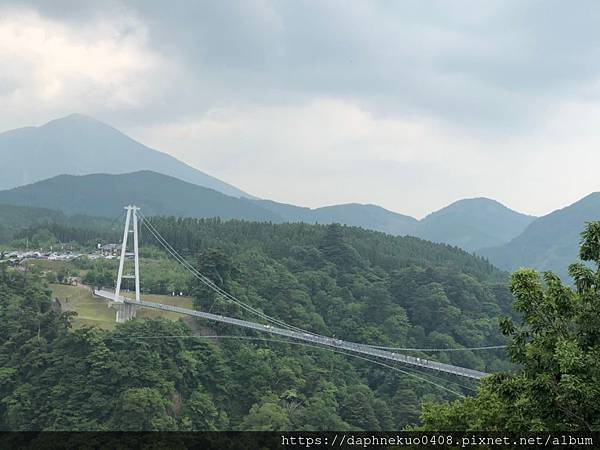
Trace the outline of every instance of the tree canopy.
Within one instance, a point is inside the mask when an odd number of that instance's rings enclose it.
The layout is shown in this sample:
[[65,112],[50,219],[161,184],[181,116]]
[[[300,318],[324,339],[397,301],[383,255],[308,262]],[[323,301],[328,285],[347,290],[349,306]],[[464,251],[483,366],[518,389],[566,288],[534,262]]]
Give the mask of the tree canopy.
[[[423,399],[449,400],[456,395],[435,385],[441,385],[460,394],[469,392],[449,376],[395,371],[325,350],[279,342],[257,340],[251,332],[206,322],[177,322],[155,319],[135,319],[109,331],[86,327],[73,329],[70,313],[61,313],[37,271],[22,273],[13,269],[3,269],[0,290],[0,428],[19,430],[262,430],[271,429],[320,430],[400,429],[418,420],[418,410]],[[456,249],[411,238],[398,238],[344,226],[278,225],[231,221],[154,218],[153,223],[172,245],[219,285],[245,303],[292,325],[349,340],[402,347],[456,347],[503,343],[495,322],[497,314],[509,312],[510,294],[503,286],[504,275],[482,260]],[[212,295],[191,277],[185,279],[165,278],[164,273],[180,276],[147,235],[143,234],[144,288],[154,292],[173,282],[185,282],[198,309],[254,320],[233,303]],[[460,363],[482,370],[507,366],[501,352],[482,354],[466,351],[435,354],[443,362]],[[94,282],[103,283],[101,277],[115,272],[105,262],[72,261],[70,268],[97,274]],[[193,333],[228,336],[213,341],[196,337]]]
[[579,258],[584,262],[572,264],[568,269],[576,288],[566,287],[555,274],[548,272],[541,275],[531,269],[522,269],[512,274],[510,287],[515,300],[513,305],[523,318],[520,324],[506,317],[501,323],[502,332],[509,338],[508,354],[519,369],[514,373],[498,373],[484,380],[476,396],[446,404],[430,404],[424,408],[422,428],[430,430],[494,430],[515,432],[545,430],[556,431],[571,430],[600,431],[600,221],[588,224],[582,235]]

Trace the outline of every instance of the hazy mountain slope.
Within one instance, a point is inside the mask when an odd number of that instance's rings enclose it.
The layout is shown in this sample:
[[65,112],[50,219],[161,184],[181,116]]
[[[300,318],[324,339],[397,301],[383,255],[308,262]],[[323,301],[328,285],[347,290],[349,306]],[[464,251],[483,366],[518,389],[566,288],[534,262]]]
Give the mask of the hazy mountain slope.
[[108,217],[114,217],[120,213],[124,205],[134,203],[141,207],[145,215],[168,215],[194,217],[220,217],[224,219],[236,218],[257,221],[282,221],[271,212],[248,200],[227,196],[217,191],[182,181],[176,178],[150,171],[141,171],[130,174],[120,175],[95,174],[82,176],[62,175],[32,184],[0,192],[0,203],[36,207],[43,207],[59,210],[69,214],[83,214]]
[[410,235],[414,233],[418,221],[412,217],[390,211],[375,205],[366,205],[353,203],[323,207],[314,209],[275,202],[268,200],[255,200],[256,203],[278,215],[288,222],[299,222],[327,224],[332,223],[340,223],[383,232],[394,235]]
[[40,127],[29,127],[8,131],[0,134],[0,189],[7,189],[31,183],[62,174],[82,175],[86,174],[107,173],[111,174],[126,173],[142,170],[151,170],[173,176],[185,181],[203,186],[237,197],[252,197],[240,190],[211,176],[191,167],[167,154],[149,148],[111,127],[84,115],[75,114],[50,122]]
[[595,192],[569,206],[539,218],[529,225],[523,233],[505,245],[494,248],[484,249],[478,252],[489,259],[496,266],[509,270],[513,270],[524,266],[531,267],[541,270],[551,270],[559,274],[566,280],[568,265],[576,261],[580,242],[580,234],[583,230],[586,222],[600,220],[600,192]]
[[68,214],[82,214],[113,217],[118,214],[123,205],[134,202],[144,209],[145,214],[161,214],[185,217],[214,217],[243,219],[256,221],[321,223],[326,224],[334,222],[402,235],[410,234],[416,223],[416,219],[391,212],[377,206],[352,204],[327,207],[314,210],[270,201],[258,201],[228,196],[216,191],[182,181],[176,178],[149,171],[139,171],[131,174],[117,175],[98,174],[78,176],[63,175],[28,185],[0,192],[0,203],[23,206],[49,208],[62,211]]
[[462,248],[468,251],[473,251],[483,248],[501,245],[508,242],[520,234],[536,218],[519,213],[508,208],[496,201],[485,198],[474,198],[457,201],[446,207],[427,216],[418,223],[416,231],[417,236],[431,241],[445,243]]

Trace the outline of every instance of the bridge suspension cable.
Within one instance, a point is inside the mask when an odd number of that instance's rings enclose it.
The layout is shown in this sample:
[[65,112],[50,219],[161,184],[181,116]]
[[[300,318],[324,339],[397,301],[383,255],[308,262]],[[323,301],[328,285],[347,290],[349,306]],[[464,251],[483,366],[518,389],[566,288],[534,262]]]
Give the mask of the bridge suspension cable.
[[150,232],[165,249],[181,264],[191,273],[204,284],[218,294],[224,297],[244,309],[262,318],[267,321],[288,329],[313,334],[308,331],[288,324],[278,319],[272,317],[253,307],[242,302],[213,282],[212,280],[201,273],[169,244],[166,240],[147,219],[142,216],[143,220],[142,222]]
[[315,333],[309,331],[286,323],[280,320],[270,316],[259,310],[251,306],[244,303],[217,285],[209,278],[201,273],[178,252],[171,245],[160,233],[146,217],[138,211],[142,219],[142,223],[168,253],[187,269],[190,273],[217,294],[222,296],[244,309],[260,317],[269,322],[285,328],[299,332],[315,335]]
[[[94,289],[94,294],[109,300],[109,304],[117,309],[117,322],[125,321],[133,318],[138,308],[149,308],[197,317],[204,319],[289,338],[306,343],[310,346],[321,348],[328,347],[332,351],[370,361],[370,357],[374,357],[405,364],[411,366],[457,375],[473,379],[481,379],[489,374],[480,371],[412,356],[395,353],[372,346],[321,335],[287,324],[283,321],[270,316],[258,309],[244,303],[217,285],[209,278],[201,273],[176,250],[160,233],[149,220],[139,213],[139,208],[130,204],[127,208],[129,218],[133,215],[134,229],[130,230],[126,220],[119,273],[121,278],[127,232],[134,232],[134,255],[136,262],[136,300],[131,300],[119,295],[119,281],[114,293],[100,289]],[[139,279],[137,264],[139,255],[137,246],[138,214],[142,220],[142,224],[165,250],[178,262],[196,278],[217,294],[237,305],[244,310],[248,311],[277,326],[268,325],[175,306],[143,301],[138,294],[137,280]],[[405,373],[402,370],[374,360],[373,363]]]
[[[244,303],[217,285],[209,278],[200,272],[175,249],[160,233],[154,226],[139,210],[138,212],[142,219],[142,223],[167,252],[187,270],[204,284],[218,294],[233,302],[233,303],[265,320],[281,327],[300,332],[318,336],[317,334],[305,329],[290,325],[263,312],[251,306]],[[380,346],[368,344],[361,344],[375,349],[404,351],[425,352],[473,351],[477,351],[506,348],[506,345],[476,347],[456,348],[414,348],[394,347]]]

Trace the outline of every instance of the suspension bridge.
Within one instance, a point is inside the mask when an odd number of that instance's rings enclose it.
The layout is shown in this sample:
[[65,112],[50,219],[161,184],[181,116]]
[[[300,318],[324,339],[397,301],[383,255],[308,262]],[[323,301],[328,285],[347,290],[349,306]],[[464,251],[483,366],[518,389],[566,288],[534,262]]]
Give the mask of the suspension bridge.
[[[348,354],[369,356],[377,359],[454,375],[471,379],[478,380],[490,374],[484,372],[409,355],[381,347],[348,341],[317,334],[285,323],[243,303],[202,274],[178,253],[162,236],[150,222],[142,216],[138,207],[129,205],[126,209],[125,229],[123,234],[116,287],[114,292],[102,289],[94,289],[94,294],[109,301],[109,306],[116,309],[116,321],[121,323],[134,318],[138,309],[147,308],[171,312],[235,326],[260,332],[279,336]],[[253,322],[206,312],[146,301],[140,297],[140,277],[138,243],[138,216],[143,225],[167,251],[173,257],[203,283],[222,297],[233,302],[245,310],[263,319],[266,323]],[[121,295],[121,287],[123,279],[133,279],[135,283],[135,299],[130,299]],[[133,257],[134,267],[134,274],[124,274],[126,259]],[[133,252],[126,252],[130,233],[133,234]],[[502,346],[479,347],[479,349],[501,348]]]

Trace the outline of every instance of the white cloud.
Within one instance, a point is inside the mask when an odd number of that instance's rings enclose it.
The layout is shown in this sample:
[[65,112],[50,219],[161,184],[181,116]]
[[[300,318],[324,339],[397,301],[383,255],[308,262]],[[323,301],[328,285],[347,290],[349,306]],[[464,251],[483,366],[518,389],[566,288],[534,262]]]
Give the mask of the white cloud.
[[[273,106],[254,105],[243,108],[214,109],[201,116],[150,128],[138,128],[129,130],[134,136],[183,160],[259,196],[311,206],[321,206],[328,203],[357,201],[382,204],[397,211],[423,214],[431,208],[422,198],[430,190],[432,196],[439,186],[434,176],[444,176],[440,171],[442,166],[449,172],[444,179],[449,180],[463,164],[462,173],[469,172],[463,161],[470,158],[476,147],[468,136],[459,136],[457,131],[434,119],[425,117],[387,118],[376,117],[353,102],[327,98],[314,100],[301,105]],[[454,199],[438,193],[439,202]],[[446,193],[455,194],[452,188]]]
[[95,20],[81,25],[67,24],[43,17],[32,9],[0,9],[0,65],[3,69],[0,78],[0,114],[4,117],[21,112],[32,122],[32,111],[42,110],[47,114],[52,111],[80,111],[92,108],[109,110],[124,109],[138,106],[151,97],[158,77],[165,76],[166,64],[162,57],[147,47],[147,31],[143,24],[130,15]]
[[491,139],[467,134],[462,127],[454,127],[430,117],[383,118],[374,116],[353,102],[331,99],[317,99],[302,105],[213,109],[202,116],[150,128],[139,127],[129,130],[134,136],[183,160],[259,196],[313,207],[342,202],[377,203],[396,211],[421,216],[462,197],[489,196],[526,213],[543,214],[572,202],[600,188],[595,169],[600,163],[600,139],[595,131],[600,115],[600,105],[573,102],[556,105],[538,131]]
[[57,0],[23,0],[34,6],[0,9],[0,119],[4,129],[39,123],[74,112],[84,112],[122,129],[142,141],[259,196],[310,206],[352,201],[374,203],[399,211],[419,216],[462,197],[489,196],[523,212],[542,214],[600,188],[595,169],[600,163],[597,123],[600,118],[597,14],[589,13],[594,2],[577,7],[570,4],[506,1],[483,5],[475,0],[457,6],[435,1],[348,3],[344,2],[181,2],[176,9],[159,0],[64,2]]

